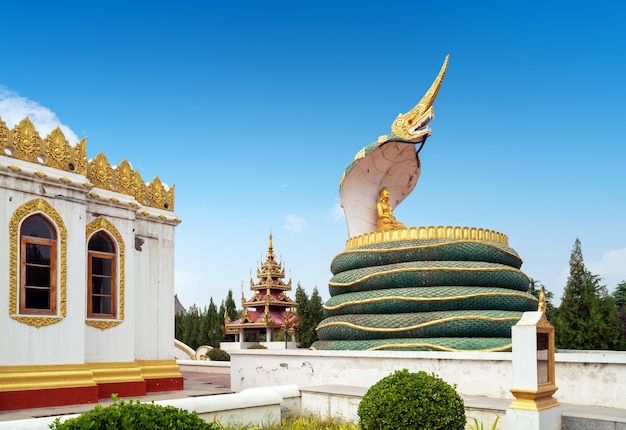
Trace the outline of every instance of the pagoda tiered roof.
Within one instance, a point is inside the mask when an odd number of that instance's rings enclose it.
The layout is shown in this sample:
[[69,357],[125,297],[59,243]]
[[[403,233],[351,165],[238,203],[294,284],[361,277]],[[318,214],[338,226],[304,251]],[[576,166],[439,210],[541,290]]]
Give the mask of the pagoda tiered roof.
[[266,261],[262,263],[260,268],[257,268],[257,282],[255,283],[251,277],[250,282],[250,289],[253,291],[268,290],[275,290],[290,291],[292,287],[292,281],[290,278],[287,284],[282,279],[285,278],[285,269],[282,262],[277,262],[276,257],[273,250],[272,235],[270,234],[268,250],[266,257]]
[[272,236],[270,233],[268,250],[265,261],[257,268],[257,282],[250,278],[250,289],[253,293],[251,299],[246,299],[243,290],[241,297],[243,312],[240,318],[231,322],[225,315],[225,334],[236,334],[243,328],[283,329],[287,327],[291,332],[297,327],[298,319],[294,311],[297,303],[288,296],[287,292],[292,290],[292,282],[291,278],[286,284],[283,280],[285,276],[285,269],[282,262],[277,262],[273,247]]

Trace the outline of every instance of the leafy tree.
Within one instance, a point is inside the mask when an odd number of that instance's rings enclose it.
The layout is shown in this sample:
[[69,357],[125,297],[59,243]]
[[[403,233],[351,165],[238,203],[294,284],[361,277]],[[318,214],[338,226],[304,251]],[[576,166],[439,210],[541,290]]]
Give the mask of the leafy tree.
[[323,304],[321,296],[319,294],[317,287],[314,287],[313,291],[308,304],[308,308],[311,320],[314,325],[312,332],[312,338],[314,337],[311,344],[318,339],[315,329],[317,326],[324,318]]
[[215,348],[219,348],[222,334],[221,327],[223,320],[218,313],[216,306],[211,297],[206,317],[207,321],[207,330],[208,344]]
[[619,318],[624,328],[624,341],[626,344],[626,281],[623,281],[617,285],[616,290],[611,294],[614,300],[619,311]]
[[198,342],[198,334],[200,330],[200,311],[198,307],[194,304],[188,309],[187,313],[183,318],[181,323],[182,327],[182,337],[181,341],[187,345],[191,348],[195,350],[201,345]]
[[618,284],[615,290],[612,294],[612,296],[614,300],[617,307],[621,309],[626,303],[626,279]]
[[297,304],[296,313],[299,319],[299,326],[297,332],[298,340],[306,347],[312,345],[317,339],[316,327],[323,318],[323,310],[321,298],[316,287],[314,289],[310,299],[299,283],[298,284],[295,295]]
[[623,326],[619,320],[617,309],[614,301],[608,294],[606,287],[600,284],[601,278],[597,275],[591,273],[584,264],[580,240],[576,239],[570,258],[570,273],[555,323],[555,340],[557,348],[578,349],[618,349],[623,348]]
[[218,349],[223,338],[224,318],[224,313],[228,312],[232,321],[237,320],[239,312],[236,309],[231,290],[229,290],[228,296],[218,309],[211,297],[210,302],[208,307],[205,306],[202,310],[195,304],[190,307],[186,314],[177,314],[175,317],[175,337],[193,349],[197,349],[200,345],[209,345]]
[[[226,299],[224,303],[226,312],[231,321],[234,321],[239,318],[239,313],[236,308],[236,304],[233,298],[233,293],[231,289],[229,289],[228,292]],[[221,315],[223,318],[223,313]]]
[[200,314],[200,318],[199,329],[196,335],[196,341],[198,346],[204,345],[208,345],[210,343],[208,334],[210,330],[210,321],[207,317],[207,309],[208,308],[204,307]]

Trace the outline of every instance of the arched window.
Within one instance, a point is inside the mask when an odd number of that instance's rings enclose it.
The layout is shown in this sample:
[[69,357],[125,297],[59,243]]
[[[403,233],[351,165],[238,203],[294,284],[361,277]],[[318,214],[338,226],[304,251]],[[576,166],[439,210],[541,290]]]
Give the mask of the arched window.
[[47,219],[41,215],[37,214],[29,217],[23,222],[20,231],[20,293],[19,308],[20,314],[56,314],[57,300],[57,235],[56,231]]
[[90,238],[88,245],[88,294],[87,313],[89,318],[117,318],[117,254],[115,244],[109,235],[102,231],[99,231]]

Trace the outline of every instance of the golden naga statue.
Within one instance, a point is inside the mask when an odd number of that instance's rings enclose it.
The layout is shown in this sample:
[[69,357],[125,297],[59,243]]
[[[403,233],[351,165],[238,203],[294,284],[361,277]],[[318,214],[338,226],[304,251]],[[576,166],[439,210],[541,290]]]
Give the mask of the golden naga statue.
[[376,205],[378,218],[376,226],[376,231],[387,231],[406,228],[405,224],[397,221],[393,214],[393,207],[388,203],[390,198],[390,190],[386,187],[382,187],[379,192],[379,200]]
[[[389,214],[412,192],[420,175],[421,168],[419,154],[426,140],[431,134],[430,123],[434,117],[434,109],[433,105],[446,73],[449,60],[448,54],[437,76],[418,104],[405,114],[401,114],[393,121],[390,134],[380,136],[377,140],[359,150],[352,161],[345,170],[340,182],[340,204],[344,211],[349,237],[353,238],[376,231],[381,231],[381,203],[376,197],[384,186],[388,191],[388,202],[382,202],[389,207]],[[401,223],[394,225],[402,225],[389,228],[389,223],[383,222],[385,230],[405,228]]]

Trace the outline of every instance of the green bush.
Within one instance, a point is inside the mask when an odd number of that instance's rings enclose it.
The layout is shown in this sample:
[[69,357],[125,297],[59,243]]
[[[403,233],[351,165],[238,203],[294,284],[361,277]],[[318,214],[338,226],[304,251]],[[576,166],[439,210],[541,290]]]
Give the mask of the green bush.
[[165,406],[129,401],[118,401],[113,394],[114,403],[106,407],[97,404],[91,411],[74,418],[69,419],[62,423],[58,417],[49,427],[54,430],[111,429],[144,429],[148,430],[167,429],[181,430],[186,429],[211,430],[219,430],[220,428],[217,424],[204,421],[193,412],[169,406]]
[[410,429],[433,430],[437,429],[456,430],[464,430],[466,419],[463,400],[455,390],[457,385],[451,386],[434,374],[429,374],[423,371],[416,373],[410,373],[406,368],[395,372],[379,381],[367,391],[358,407],[361,429],[367,430],[383,429],[387,430],[400,429]]
[[267,347],[263,345],[259,344],[255,344],[248,347],[247,349],[267,349]]
[[225,351],[221,349],[217,348],[212,348],[214,349],[209,350],[207,354],[207,358],[212,361],[230,361],[230,355]]

